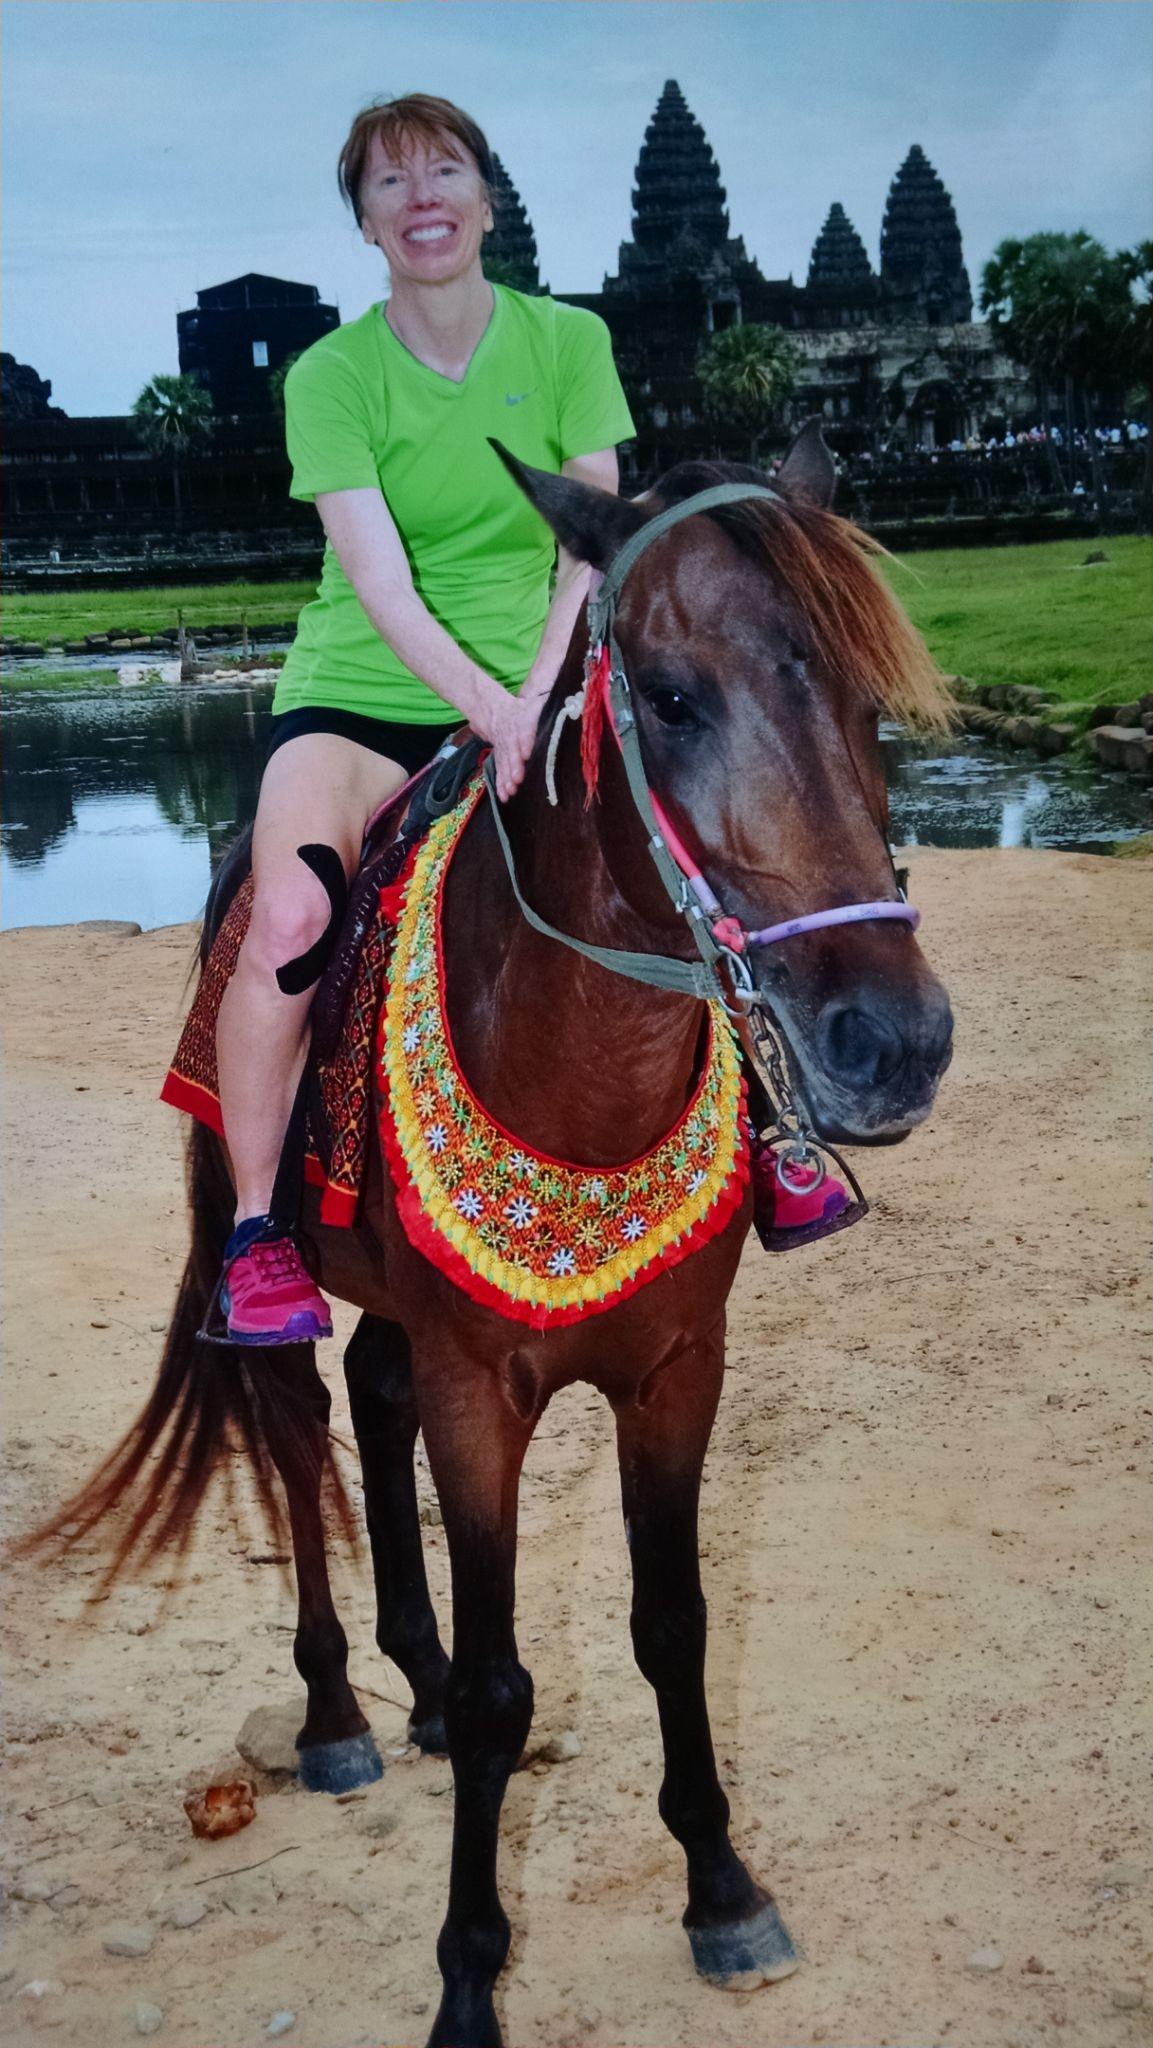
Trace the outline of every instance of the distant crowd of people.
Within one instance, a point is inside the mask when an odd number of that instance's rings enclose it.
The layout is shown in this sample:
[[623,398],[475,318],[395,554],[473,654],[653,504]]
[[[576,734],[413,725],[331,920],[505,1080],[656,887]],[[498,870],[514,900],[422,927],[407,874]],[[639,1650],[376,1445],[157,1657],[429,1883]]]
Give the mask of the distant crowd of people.
[[[1032,498],[1039,489],[1078,500],[1088,498],[1093,488],[1090,438],[1080,427],[1070,437],[1061,425],[1036,425],[996,434],[959,436],[932,448],[923,443],[913,448],[857,452],[840,460],[843,475],[870,499],[913,495],[934,500],[946,490],[954,499]],[[1096,439],[1105,468],[1101,483],[1111,476],[1113,488],[1136,488],[1141,465],[1132,460],[1147,448],[1149,429],[1144,421],[1129,420],[1096,428]],[[1037,457],[1048,448],[1056,460],[1039,467]]]
[[[1047,429],[1039,425],[1014,432],[1009,428],[1000,439],[994,434],[985,439],[970,434],[966,439],[955,438],[947,444],[949,452],[987,454],[1033,447],[1044,447],[1047,443],[1059,449],[1067,444],[1060,425],[1054,424]],[[1096,427],[1095,436],[1099,446],[1104,452],[1112,448],[1134,447],[1148,438],[1148,424],[1130,419],[1122,424]],[[1089,452],[1090,438],[1083,429],[1075,429],[1071,445],[1078,451]],[[922,453],[933,452],[925,449],[918,449]]]
[[[1001,435],[955,437],[946,444],[934,448],[922,442],[910,450],[890,450],[875,458],[868,450],[852,459],[865,465],[899,463],[918,459],[935,463],[945,454],[984,457],[1018,453],[1051,445],[1056,451],[1071,447],[1077,453],[1089,453],[1090,438],[1082,428],[1075,429],[1071,442],[1058,424],[1048,428],[1038,425],[1013,431],[1010,427]],[[1144,421],[1130,420],[1123,423],[1097,427],[1096,441],[1103,452],[1138,448],[1148,440],[1149,428]]]

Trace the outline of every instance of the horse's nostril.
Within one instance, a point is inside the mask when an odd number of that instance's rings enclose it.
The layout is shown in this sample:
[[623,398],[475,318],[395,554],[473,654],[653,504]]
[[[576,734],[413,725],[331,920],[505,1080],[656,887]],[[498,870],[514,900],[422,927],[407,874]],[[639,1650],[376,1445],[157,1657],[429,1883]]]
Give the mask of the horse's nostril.
[[907,1055],[907,1048],[901,1035],[884,1017],[858,1006],[844,1005],[827,1011],[821,1025],[822,1050],[829,1070],[841,1080],[854,1086],[868,1088],[884,1084],[899,1070]]

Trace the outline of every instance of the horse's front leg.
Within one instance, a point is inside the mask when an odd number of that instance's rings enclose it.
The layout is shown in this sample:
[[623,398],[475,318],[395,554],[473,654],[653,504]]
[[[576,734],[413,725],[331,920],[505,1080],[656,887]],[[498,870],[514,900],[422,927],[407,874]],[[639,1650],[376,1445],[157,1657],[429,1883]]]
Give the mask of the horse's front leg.
[[427,1399],[416,1359],[425,1440],[443,1514],[452,1571],[453,1647],[444,1714],[455,1789],[453,1842],[448,1910],[436,1948],[444,1989],[428,2048],[499,2048],[502,2038],[492,1994],[509,1949],[510,1927],[500,1901],[496,1870],[500,1815],[507,1782],[522,1753],[532,1719],[533,1682],[518,1658],[513,1624],[517,1499],[520,1470],[533,1425],[503,1392],[496,1372],[483,1362],[460,1361],[456,1372],[438,1360]]
[[286,1490],[299,1603],[294,1659],[307,1688],[306,1718],[297,1738],[299,1777],[308,1789],[339,1794],[375,1780],[382,1775],[381,1759],[347,1677],[347,1638],[334,1608],[329,1579],[321,1501],[322,1482],[328,1443],[330,1394],[316,1367],[313,1344],[273,1347],[251,1366],[265,1441]]
[[638,1400],[616,1404],[623,1507],[633,1573],[632,1637],[639,1667],[656,1692],[666,1769],[658,1801],[661,1816],[686,1853],[689,1903],[683,1917],[698,1972],[724,1988],[744,1990],[791,1974],[799,1960],[769,1894],[755,1881],[729,1842],[729,1805],[717,1774],[705,1694],[706,1607],[699,1575],[698,1518],[700,1478],[723,1375],[724,1320],[712,1335],[678,1354],[641,1387]]
[[351,1412],[360,1457],[377,1598],[377,1642],[381,1651],[399,1667],[414,1693],[408,1728],[410,1739],[428,1753],[445,1753],[444,1699],[449,1663],[442,1646],[427,1584],[414,1473],[414,1453],[419,1424],[407,1336],[399,1325],[365,1313],[361,1318],[343,1357]]

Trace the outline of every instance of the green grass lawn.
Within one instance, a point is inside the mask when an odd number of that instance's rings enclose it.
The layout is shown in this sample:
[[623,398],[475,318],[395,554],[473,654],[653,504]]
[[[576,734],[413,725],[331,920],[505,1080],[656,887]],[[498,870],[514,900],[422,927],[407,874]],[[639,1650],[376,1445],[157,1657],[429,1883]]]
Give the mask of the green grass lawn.
[[[1141,695],[1150,685],[1150,656],[1153,645],[1153,542],[1144,536],[1123,536],[1099,542],[1059,541],[1005,548],[919,552],[884,566],[890,582],[944,670],[979,682],[1028,683],[1064,702],[1122,702]],[[315,591],[310,582],[294,582],[13,595],[5,601],[5,632],[15,637],[53,645],[116,625],[145,633],[173,627],[179,606],[190,628],[234,623],[245,610],[250,626],[292,620]],[[1085,555],[1100,545],[1108,559],[1104,565],[1081,568]]]
[[175,628],[179,608],[189,629],[237,623],[245,612],[250,626],[294,621],[301,607],[315,595],[315,582],[295,580],[282,582],[242,583],[46,593],[17,593],[4,597],[4,630],[10,637],[51,645],[120,627],[143,634]]
[[[884,567],[888,580],[943,669],[978,682],[1035,685],[1063,703],[1114,703],[1136,699],[1150,688],[1153,645],[1153,541],[1143,536],[1120,536],[1097,541],[1060,541],[1005,548],[917,552]],[[1107,557],[1105,564],[1081,568],[1087,554],[1100,548]]]

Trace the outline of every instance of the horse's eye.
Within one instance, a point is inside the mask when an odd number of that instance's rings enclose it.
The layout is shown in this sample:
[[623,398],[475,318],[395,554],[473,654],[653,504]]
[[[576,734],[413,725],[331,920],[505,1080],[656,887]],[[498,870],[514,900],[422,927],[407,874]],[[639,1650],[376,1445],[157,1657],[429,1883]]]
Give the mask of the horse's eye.
[[659,687],[646,692],[646,700],[651,706],[661,723],[673,729],[685,730],[696,727],[699,723],[695,708],[690,700],[679,691],[671,687]]

